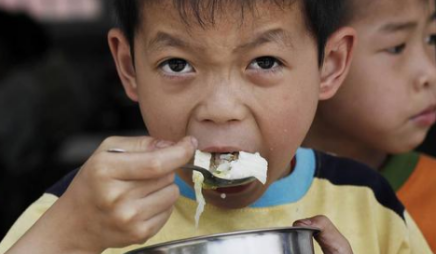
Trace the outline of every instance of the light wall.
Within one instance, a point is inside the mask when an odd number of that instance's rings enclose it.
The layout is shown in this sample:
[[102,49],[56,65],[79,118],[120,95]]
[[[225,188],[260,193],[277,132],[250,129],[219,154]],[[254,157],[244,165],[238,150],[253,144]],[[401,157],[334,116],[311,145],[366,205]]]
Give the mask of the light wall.
[[90,21],[98,19],[102,15],[103,7],[102,1],[108,1],[106,0],[0,0],[0,8],[12,11],[26,12],[37,19],[43,21],[64,21],[68,22],[75,21]]

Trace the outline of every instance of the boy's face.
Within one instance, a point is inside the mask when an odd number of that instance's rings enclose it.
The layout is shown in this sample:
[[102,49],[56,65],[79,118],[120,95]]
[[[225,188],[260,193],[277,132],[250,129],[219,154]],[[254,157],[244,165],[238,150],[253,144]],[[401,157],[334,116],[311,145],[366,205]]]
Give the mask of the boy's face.
[[433,0],[378,0],[372,2],[369,9],[362,15],[355,19],[352,25],[356,30],[359,38],[350,72],[344,84],[334,98],[321,104],[319,114],[322,119],[339,131],[343,137],[358,143],[362,146],[374,150],[390,153],[398,153],[411,150],[421,143],[430,127],[436,122],[436,66],[435,37],[436,31],[435,6]]
[[[216,13],[214,26],[207,22],[202,28],[195,19],[183,20],[170,1],[164,1],[158,4],[149,4],[144,9],[142,25],[135,37],[135,69],[119,70],[128,95],[139,102],[143,118],[151,136],[160,139],[176,141],[187,135],[196,137],[199,142],[199,150],[223,153],[238,151],[258,152],[269,162],[267,185],[256,182],[240,188],[231,188],[227,190],[205,190],[204,194],[209,202],[218,206],[232,208],[246,206],[259,198],[270,184],[289,173],[291,160],[311,125],[320,95],[320,71],[318,64],[316,42],[307,30],[298,2],[283,9],[266,1],[259,1],[254,12],[246,11],[242,20],[238,0]],[[128,66],[129,59],[119,49],[114,51],[118,65]],[[179,175],[188,183],[192,183],[190,173],[180,171]],[[226,200],[220,198],[220,192],[227,192]],[[120,44],[126,44],[126,40],[120,40]],[[114,41],[113,48],[124,48],[116,46]]]

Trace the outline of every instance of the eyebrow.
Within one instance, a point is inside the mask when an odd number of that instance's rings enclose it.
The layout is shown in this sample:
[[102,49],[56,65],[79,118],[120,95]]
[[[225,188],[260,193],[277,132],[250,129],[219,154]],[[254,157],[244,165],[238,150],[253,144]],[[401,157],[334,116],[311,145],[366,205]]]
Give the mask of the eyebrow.
[[191,47],[193,46],[184,41],[169,34],[165,32],[158,32],[154,38],[149,42],[148,46],[153,50],[161,50],[166,47],[181,48],[186,48]]
[[401,31],[403,31],[412,30],[418,26],[419,25],[415,22],[404,22],[400,23],[389,23],[382,26],[381,27],[379,30],[380,32],[385,33],[395,33]]
[[[417,27],[419,23],[415,22],[403,22],[401,23],[390,23],[386,24],[379,29],[380,32],[387,33],[395,33],[395,32],[411,30]],[[434,12],[428,19],[428,23],[430,23],[436,21],[436,12]]]
[[271,29],[258,35],[255,39],[249,42],[238,47],[237,50],[242,49],[250,49],[258,47],[264,44],[271,43],[271,42],[281,44],[285,46],[292,47],[293,47],[292,42],[286,32],[282,29]]
[[[239,46],[234,50],[236,51],[250,49],[258,47],[264,44],[273,42],[281,44],[285,46],[291,46],[292,48],[292,43],[286,33],[283,29],[272,29],[258,35],[256,38],[249,42]],[[193,48],[197,50],[204,50],[204,48],[198,45],[194,45],[172,35],[168,33],[160,31],[156,35],[148,44],[149,48],[153,50],[159,51],[166,47],[181,48]]]

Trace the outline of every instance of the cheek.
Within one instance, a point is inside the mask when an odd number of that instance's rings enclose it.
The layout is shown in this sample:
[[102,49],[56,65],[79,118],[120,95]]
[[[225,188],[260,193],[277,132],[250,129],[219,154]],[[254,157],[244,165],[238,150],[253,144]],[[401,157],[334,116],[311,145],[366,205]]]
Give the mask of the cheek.
[[[307,90],[295,91],[281,94],[276,96],[277,99],[271,102],[265,109],[265,113],[269,126],[265,135],[268,139],[269,147],[276,151],[279,150],[288,153],[300,146],[312,123],[318,101],[317,96],[319,92],[315,89],[305,89]],[[310,83],[305,83],[309,86]]]
[[[140,98],[141,109],[141,113],[148,131],[150,135],[156,138],[166,140],[177,141],[184,136],[183,122],[183,117],[179,114],[178,114],[169,107],[165,105],[159,105],[150,101],[146,103],[142,102]],[[170,122],[166,119],[171,119],[171,122]]]
[[190,109],[186,102],[191,101],[182,98],[176,94],[169,94],[164,91],[157,85],[150,80],[150,82],[142,82],[138,87],[139,101],[142,117],[149,133],[153,137],[166,140],[177,141],[185,136],[187,122],[188,120]]
[[292,96],[291,99],[282,101],[281,103],[289,106],[280,109],[277,107],[269,113],[269,118],[270,126],[264,135],[267,137],[267,141],[269,164],[269,176],[272,179],[276,179],[282,176],[284,172],[283,170],[287,168],[293,156],[301,145],[311,125],[316,110],[317,98],[307,99],[309,100],[304,101]]
[[376,75],[375,73],[360,72],[359,74],[350,75],[351,78],[347,81],[342,100],[345,100],[341,104],[342,108],[349,108],[356,113],[356,117],[361,118],[369,124],[372,122],[377,122],[385,126],[388,126],[392,124],[398,124],[397,121],[402,121],[409,106],[409,88],[405,81],[397,78],[389,78],[394,76],[386,70],[385,74]]
[[320,109],[323,119],[340,130],[360,136],[365,135],[369,138],[380,135],[387,135],[392,129],[396,129],[404,123],[408,116],[408,111],[409,103],[407,103],[408,88],[403,81],[387,80],[381,75],[376,76],[372,74],[370,75],[366,72],[364,68],[358,68],[351,71],[343,86],[339,91],[337,95],[330,100],[323,103]]

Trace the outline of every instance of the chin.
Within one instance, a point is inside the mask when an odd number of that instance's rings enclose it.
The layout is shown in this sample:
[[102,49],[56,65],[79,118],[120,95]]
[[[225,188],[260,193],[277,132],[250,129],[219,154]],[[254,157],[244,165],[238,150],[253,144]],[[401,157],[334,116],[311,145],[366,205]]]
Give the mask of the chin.
[[400,154],[409,152],[415,149],[421,144],[423,143],[426,137],[429,130],[428,129],[424,130],[423,129],[419,130],[414,129],[416,130],[410,131],[408,132],[410,133],[403,133],[403,135],[399,135],[393,136],[386,140],[386,142],[385,151],[390,154]]
[[409,142],[402,142],[402,143],[395,146],[390,149],[389,148],[389,153],[392,154],[400,154],[409,152],[414,150],[415,149],[424,141],[425,137],[425,136],[421,137],[416,137],[412,139],[406,140]]
[[241,200],[235,200],[230,198],[222,199],[221,198],[215,199],[210,199],[206,198],[206,204],[210,204],[216,207],[218,207],[224,209],[242,209],[247,207],[253,203],[255,202],[247,202],[244,200],[245,202],[241,202]]
[[[217,189],[215,190],[211,190],[203,189],[203,193],[205,197],[207,203],[211,204],[217,207],[228,209],[239,209],[244,208],[250,205],[256,201],[265,191],[267,187],[258,182],[253,182],[253,183],[238,187]],[[223,199],[223,193],[226,196]]]

